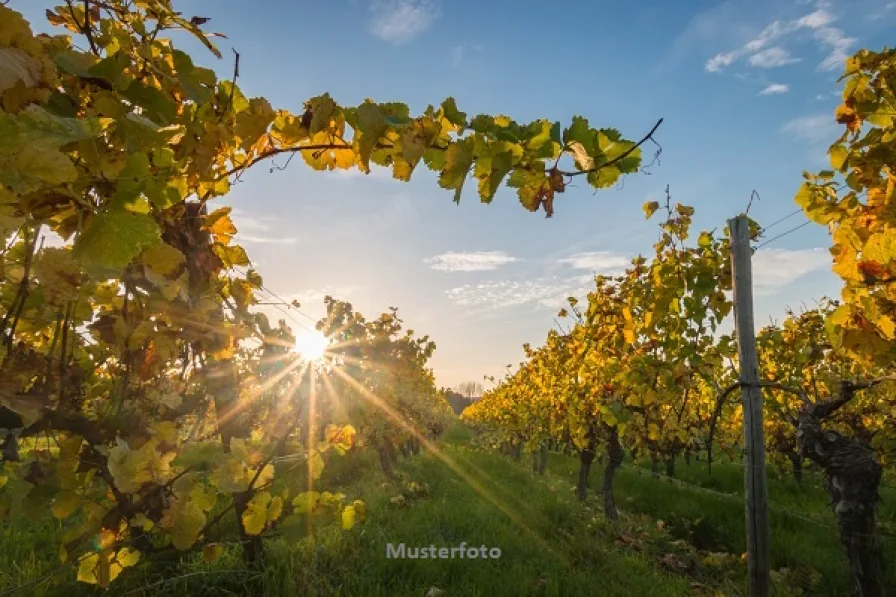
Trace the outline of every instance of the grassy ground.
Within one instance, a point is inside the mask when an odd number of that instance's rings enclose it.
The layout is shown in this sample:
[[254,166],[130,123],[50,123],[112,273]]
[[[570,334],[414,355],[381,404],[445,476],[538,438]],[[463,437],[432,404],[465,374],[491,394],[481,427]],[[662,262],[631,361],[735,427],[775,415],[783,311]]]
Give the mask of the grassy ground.
[[[195,555],[151,569],[143,562],[116,581],[107,595],[231,595],[422,596],[426,594],[452,596],[620,596],[741,595],[744,580],[743,537],[742,469],[733,465],[715,465],[712,478],[699,463],[678,466],[679,483],[656,478],[629,463],[619,473],[616,495],[623,517],[617,529],[608,524],[599,512],[600,466],[591,472],[591,494],[585,508],[575,500],[573,489],[577,464],[574,458],[552,453],[545,477],[535,478],[526,459],[517,464],[499,455],[471,449],[469,431],[460,425],[444,436],[439,455],[425,454],[401,463],[399,480],[390,483],[382,476],[374,459],[364,454],[332,463],[325,474],[327,484],[368,503],[368,519],[350,531],[328,528],[311,543],[271,539],[266,544],[266,564],[261,572],[246,571],[235,545],[212,565]],[[831,515],[821,490],[773,478],[770,482],[776,595],[846,595],[846,571]],[[57,569],[56,522],[50,519],[38,526],[19,520],[0,530],[0,593]],[[385,545],[456,547],[463,541],[469,546],[500,547],[499,559],[387,559]],[[104,591],[74,582],[74,571],[66,570],[46,581],[31,585],[18,595],[101,595]],[[896,494],[886,494],[881,518],[893,520]],[[414,496],[407,486],[411,480],[429,489]],[[896,557],[893,541],[887,542],[888,559]],[[784,513],[784,508],[798,510],[802,518]],[[403,492],[404,505],[391,500]]]
[[[745,549],[743,467],[734,463],[714,463],[712,476],[708,473],[705,462],[693,462],[688,467],[682,460],[676,464],[676,478],[671,480],[662,475],[658,479],[652,478],[647,465],[637,466],[628,461],[618,473],[615,486],[620,507],[662,521],[673,537],[684,539],[698,549],[742,554]],[[771,538],[771,566],[782,583],[800,585],[807,595],[835,597],[850,594],[847,563],[838,539],[836,523],[818,474],[807,473],[801,485],[788,476],[770,469],[768,479]],[[884,486],[881,490],[882,502],[879,506],[879,525],[884,533],[885,562],[896,561],[896,489]],[[574,484],[577,477],[578,464],[575,458],[551,453],[548,467]],[[598,487],[603,468],[598,466],[591,473],[591,492]],[[896,568],[888,566],[890,592],[896,595]],[[592,495],[590,499],[597,501],[599,496]]]

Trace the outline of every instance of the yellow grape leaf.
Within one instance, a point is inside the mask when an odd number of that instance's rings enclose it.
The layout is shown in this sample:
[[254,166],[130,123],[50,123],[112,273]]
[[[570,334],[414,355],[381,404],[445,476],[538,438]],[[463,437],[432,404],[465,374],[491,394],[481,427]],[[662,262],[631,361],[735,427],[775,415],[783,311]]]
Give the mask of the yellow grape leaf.
[[251,265],[251,262],[244,248],[238,245],[232,245],[214,244],[213,250],[217,256],[221,259],[225,267],[231,268]]
[[345,507],[342,513],[341,520],[341,525],[343,530],[350,530],[355,524],[356,518],[356,514],[353,504]]
[[133,527],[141,528],[145,531],[151,530],[155,525],[154,521],[146,517],[144,513],[138,512],[134,517],[129,520],[129,524]]
[[126,547],[119,550],[114,557],[115,562],[123,568],[134,566],[139,562],[140,556],[140,552]]
[[213,477],[213,482],[218,489],[225,493],[232,493],[240,491],[245,491],[249,483],[248,472],[246,468],[240,460],[231,454],[226,456],[222,463],[216,468]]
[[181,251],[165,242],[161,242],[143,251],[140,257],[140,261],[146,266],[150,267],[156,272],[162,275],[168,275],[174,273],[185,261],[185,257]]
[[98,553],[89,554],[80,560],[77,580],[90,584],[96,584],[102,587],[106,587],[119,576],[123,569],[137,564],[140,557],[140,552],[129,548],[122,548],[112,555],[105,549]]
[[866,242],[863,251],[863,260],[873,261],[884,265],[888,264],[896,259],[896,241],[894,241],[892,233],[879,232],[871,235]]
[[648,201],[650,202],[645,202],[642,208],[645,214],[646,219],[651,218],[653,214],[657,211],[659,207],[659,203],[656,201]]
[[224,549],[222,545],[217,543],[211,543],[204,546],[203,551],[203,560],[207,562],[212,563],[218,560],[223,553]]
[[237,229],[230,217],[232,207],[222,207],[209,214],[206,218],[203,228],[216,237],[215,240],[220,243],[225,245],[229,244],[232,237],[237,233]]
[[267,99],[261,97],[250,99],[248,108],[237,114],[233,132],[241,139],[240,147],[247,152],[265,134],[269,126],[274,120],[275,112]]
[[366,504],[361,500],[355,500],[353,503],[354,511],[356,516],[359,521],[363,521],[366,517]]
[[109,451],[108,468],[118,489],[125,493],[137,493],[144,483],[152,481],[164,481],[170,472],[170,463],[177,454],[173,452],[158,452],[158,439],[147,441],[136,450],[132,450],[127,442],[119,437],[115,446]]
[[96,553],[92,553],[80,559],[77,577],[77,581],[92,584],[98,584],[98,578],[97,569],[100,562],[100,556]]
[[311,138],[299,146],[312,146],[316,149],[303,150],[300,152],[306,163],[315,170],[349,169],[355,164],[355,155],[352,146],[337,138],[324,129],[313,134]]
[[262,470],[256,481],[255,486],[262,486],[267,484],[273,479],[275,471],[275,467],[271,464],[267,464]]
[[896,339],[896,323],[892,318],[882,315],[873,321],[883,334],[887,340],[892,340]]
[[176,497],[183,499],[188,496],[196,485],[197,477],[195,473],[188,473],[180,476],[172,485],[172,491]]
[[[257,493],[251,498],[244,511],[242,517],[243,528],[248,535],[256,535],[260,534],[268,522],[269,518],[269,506],[274,506],[272,498],[267,491]],[[278,498],[277,508],[279,517],[279,511],[282,511],[282,501]]]
[[280,496],[274,496],[271,501],[268,507],[267,517],[268,523],[274,522],[281,516],[283,509],[283,498]]
[[295,496],[292,502],[295,514],[311,513],[317,505],[321,493],[314,491],[309,492],[302,492]]
[[175,498],[171,500],[168,509],[164,511],[160,526],[169,531],[174,547],[180,550],[186,550],[193,546],[197,539],[199,534],[206,522],[206,516],[201,507],[194,500]]
[[323,472],[325,465],[323,458],[319,452],[315,452],[315,453],[309,460],[309,468],[311,476],[313,480],[318,480],[321,476]]
[[712,236],[709,232],[704,231],[699,234],[698,240],[698,246],[704,248],[708,248],[712,246]]
[[830,164],[836,170],[841,171],[846,164],[848,156],[848,151],[844,145],[837,143],[839,144],[832,145],[829,150]]
[[335,448],[341,455],[353,447],[357,433],[354,427],[350,425],[340,426],[328,424],[325,433],[326,441]]
[[65,491],[58,494],[51,509],[53,516],[59,519],[65,519],[75,512],[81,504],[81,495],[74,491]]
[[241,461],[245,464],[249,465],[252,464],[248,448],[245,438],[232,438],[230,442],[230,452]]
[[203,510],[207,512],[213,509],[217,501],[217,494],[210,488],[206,488],[201,485],[196,485],[190,493],[190,499],[195,503]]

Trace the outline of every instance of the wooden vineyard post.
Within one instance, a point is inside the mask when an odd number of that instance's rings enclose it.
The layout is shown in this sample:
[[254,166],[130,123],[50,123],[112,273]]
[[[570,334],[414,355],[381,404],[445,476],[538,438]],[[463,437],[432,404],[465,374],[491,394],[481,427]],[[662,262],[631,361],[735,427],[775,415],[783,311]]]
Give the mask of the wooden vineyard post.
[[749,220],[746,215],[729,220],[735,323],[739,359],[743,409],[745,463],[745,497],[748,570],[748,596],[753,597],[770,597],[770,579],[769,575],[770,555],[763,417],[762,391],[760,386],[754,324]]

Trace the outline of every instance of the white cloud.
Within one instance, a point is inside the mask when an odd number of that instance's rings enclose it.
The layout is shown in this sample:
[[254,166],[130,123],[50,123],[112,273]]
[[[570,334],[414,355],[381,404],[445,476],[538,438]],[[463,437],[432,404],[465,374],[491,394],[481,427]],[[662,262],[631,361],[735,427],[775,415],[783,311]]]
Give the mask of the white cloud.
[[832,115],[826,114],[819,114],[817,115],[807,116],[794,119],[786,123],[781,127],[780,131],[785,134],[792,135],[811,142],[824,142],[836,138],[839,125],[836,122]]
[[845,61],[850,54],[849,50],[858,40],[854,38],[845,37],[841,29],[826,27],[815,31],[815,38],[829,48],[829,53],[825,59],[818,65],[818,70],[825,71],[831,71],[843,68]]
[[447,295],[456,305],[475,309],[480,313],[505,308],[529,305],[542,308],[558,309],[567,305],[567,298],[571,296],[582,298],[594,289],[594,275],[621,275],[630,264],[631,259],[621,254],[609,251],[577,252],[567,257],[559,259],[556,263],[571,269],[572,273],[531,278],[527,279],[497,280],[459,286],[448,290]]
[[623,273],[630,264],[631,259],[623,255],[607,251],[597,251],[595,252],[584,252],[575,254],[559,260],[560,264],[567,265],[575,269],[587,270],[606,275],[615,275]]
[[787,84],[783,84],[773,83],[766,86],[763,90],[759,92],[759,95],[770,95],[787,93],[789,91],[789,87]]
[[757,251],[754,255],[752,261],[754,292],[758,295],[768,295],[773,294],[783,287],[810,273],[827,269],[831,267],[832,261],[831,255],[827,249],[821,248],[811,248],[813,249],[792,250],[774,249]]
[[519,260],[503,251],[491,251],[489,252],[448,252],[425,259],[424,262],[430,265],[431,269],[450,272],[461,271],[482,271],[493,270]]
[[[258,244],[285,244],[289,245],[299,243],[298,237],[277,237],[266,234],[272,230],[275,226],[276,220],[269,216],[256,217],[248,214],[238,209],[234,208],[231,213],[238,231],[234,238],[237,243]],[[249,231],[251,234],[244,234],[244,231]]]
[[718,54],[706,62],[705,69],[709,72],[720,72],[733,63],[738,57],[737,53],[733,52],[722,54]]
[[757,35],[741,47],[729,52],[717,54],[707,61],[704,69],[709,72],[720,72],[742,57],[749,56],[748,63],[752,66],[759,68],[769,68],[792,63],[798,59],[791,58],[787,51],[779,47],[769,47],[774,43],[796,32],[806,29],[816,31],[824,30],[836,18],[824,8],[820,8],[799,18],[785,21],[777,20],[768,25]]
[[789,52],[780,47],[773,47],[761,51],[749,57],[748,62],[751,66],[758,68],[773,68],[795,63],[800,61],[800,59],[792,57]]
[[440,9],[436,0],[374,0],[370,7],[372,15],[370,30],[376,36],[386,41],[398,45],[408,41],[430,28],[433,23],[440,15]]
[[814,12],[799,19],[798,23],[800,26],[812,29],[817,29],[826,26],[834,21],[836,19],[830,13],[823,9],[819,9]]
[[505,280],[466,285],[448,289],[445,294],[458,306],[478,308],[487,311],[504,308],[530,305],[538,307],[558,309],[567,304],[566,300],[570,296],[584,296],[593,286],[593,280],[589,275],[587,283],[580,276],[566,279],[551,278],[517,281]]

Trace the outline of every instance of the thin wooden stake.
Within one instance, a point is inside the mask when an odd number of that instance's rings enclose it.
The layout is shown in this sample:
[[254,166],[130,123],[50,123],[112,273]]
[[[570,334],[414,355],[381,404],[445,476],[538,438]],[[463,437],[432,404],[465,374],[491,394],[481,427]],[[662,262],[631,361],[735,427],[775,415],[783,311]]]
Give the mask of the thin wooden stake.
[[752,251],[750,245],[749,221],[745,214],[729,220],[735,321],[742,386],[745,464],[745,496],[748,569],[748,596],[753,597],[770,597],[770,582],[769,571],[770,559],[769,532],[763,420],[763,401],[759,375],[754,324],[751,263]]

